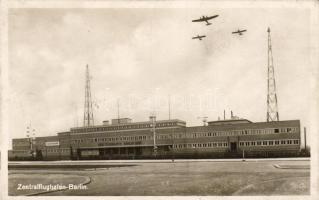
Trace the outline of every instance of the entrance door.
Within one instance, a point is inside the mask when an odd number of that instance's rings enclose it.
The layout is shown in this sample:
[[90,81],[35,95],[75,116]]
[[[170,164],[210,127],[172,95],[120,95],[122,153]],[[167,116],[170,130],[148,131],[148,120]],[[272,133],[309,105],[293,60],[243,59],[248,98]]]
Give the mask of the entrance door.
[[237,152],[237,142],[231,142],[230,145],[231,150],[230,148],[231,152]]

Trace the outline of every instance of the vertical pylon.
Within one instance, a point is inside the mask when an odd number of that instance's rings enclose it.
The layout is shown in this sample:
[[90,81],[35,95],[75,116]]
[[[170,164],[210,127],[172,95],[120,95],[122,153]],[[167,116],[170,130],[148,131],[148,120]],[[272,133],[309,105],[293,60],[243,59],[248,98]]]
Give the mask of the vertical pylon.
[[268,89],[267,98],[267,122],[274,121],[279,121],[279,118],[277,100],[276,90],[275,75],[273,61],[272,49],[270,31],[270,29],[269,26],[267,31],[268,33],[268,77],[267,82],[268,80],[267,91]]
[[92,105],[91,95],[90,82],[90,78],[88,64],[86,67],[86,72],[85,95],[84,113],[84,125],[85,127],[89,126],[93,126],[94,124],[93,112]]

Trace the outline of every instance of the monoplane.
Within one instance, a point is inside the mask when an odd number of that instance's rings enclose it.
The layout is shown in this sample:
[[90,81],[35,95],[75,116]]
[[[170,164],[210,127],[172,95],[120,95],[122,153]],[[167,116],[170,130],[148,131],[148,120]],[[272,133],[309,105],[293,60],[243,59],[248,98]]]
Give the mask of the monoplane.
[[203,40],[201,39],[207,36],[203,35],[200,35],[202,36],[198,35],[194,37],[192,37],[192,39],[196,39]]
[[210,20],[219,16],[220,15],[215,15],[213,16],[203,16],[198,19],[194,20],[191,21],[194,22],[206,22],[206,24],[207,26],[212,24],[208,22],[210,21],[208,20]]
[[241,30],[237,29],[239,30],[232,32],[232,34],[237,34],[242,35],[244,31],[245,32],[248,30]]

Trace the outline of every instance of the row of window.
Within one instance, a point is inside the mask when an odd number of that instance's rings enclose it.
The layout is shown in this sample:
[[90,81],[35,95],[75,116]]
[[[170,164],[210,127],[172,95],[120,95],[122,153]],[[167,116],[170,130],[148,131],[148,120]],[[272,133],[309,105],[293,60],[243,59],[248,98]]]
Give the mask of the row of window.
[[239,146],[262,146],[285,145],[297,145],[299,144],[299,140],[297,139],[293,140],[271,140],[255,141],[243,141],[239,142]]
[[260,129],[250,129],[240,130],[222,131],[210,132],[198,133],[194,133],[188,136],[191,138],[207,137],[222,136],[233,136],[252,135],[258,135],[282,133],[296,133],[298,129],[297,127],[290,127],[288,128],[278,128]]
[[90,142],[88,143],[97,142],[108,142],[125,141],[137,141],[148,140],[152,139],[152,136],[149,136],[143,135],[141,136],[124,136],[112,137],[100,138],[96,138],[80,139],[72,140],[72,143],[77,144],[75,143],[79,143]]
[[[66,148],[49,148],[41,151],[43,152],[54,153],[65,152],[69,153],[70,151],[70,149]],[[15,150],[14,153],[30,153],[30,150]]]
[[[151,122],[146,124],[140,124],[124,125],[120,125],[116,126],[116,125],[108,127],[98,127],[86,128],[76,129],[72,129],[72,132],[77,133],[95,132],[106,131],[118,130],[133,129],[147,128],[151,128],[152,126]],[[167,122],[163,123],[156,123],[156,127],[161,127],[174,126],[178,124],[175,122]]]
[[[249,129],[241,130],[221,131],[207,132],[197,133],[193,133],[185,137],[188,138],[208,137],[221,136],[230,136],[251,135],[267,134],[286,133],[295,133],[299,130],[298,129],[297,127],[287,127],[283,128],[279,128],[257,129]],[[140,124],[138,125],[130,125],[120,126],[104,127],[100,127],[96,128],[96,127],[80,129],[72,129],[72,132],[77,133],[95,132],[104,131],[130,129],[147,128],[151,128],[153,124]],[[178,124],[175,122],[173,123],[164,123],[156,124],[156,127],[161,127],[172,126]]]
[[65,152],[69,153],[70,151],[70,149],[66,149],[62,148],[58,149],[60,148],[57,148],[53,149],[46,149],[45,151],[49,153],[57,153],[62,152],[60,153]]
[[[243,141],[239,142],[239,146],[264,146],[283,145],[297,145],[299,144],[299,140],[264,140],[262,141]],[[174,143],[173,148],[177,149],[186,148],[224,148],[229,146],[228,143],[229,142],[213,142],[209,143],[195,143],[179,144],[175,144]]]
[[[139,136],[122,136],[114,137],[96,138],[78,139],[72,140],[72,143],[75,144],[80,143],[84,143],[89,142],[87,143],[98,142],[109,142],[126,141],[137,141],[152,140],[154,136],[150,135],[146,136],[147,135],[141,135]],[[171,139],[172,137],[172,135],[162,134],[160,135],[156,135],[156,139]],[[181,138],[181,136],[178,137]]]
[[175,144],[174,143],[173,148],[177,149],[184,148],[223,148],[228,147],[228,143],[226,142],[214,142],[210,143],[195,143],[179,144]]

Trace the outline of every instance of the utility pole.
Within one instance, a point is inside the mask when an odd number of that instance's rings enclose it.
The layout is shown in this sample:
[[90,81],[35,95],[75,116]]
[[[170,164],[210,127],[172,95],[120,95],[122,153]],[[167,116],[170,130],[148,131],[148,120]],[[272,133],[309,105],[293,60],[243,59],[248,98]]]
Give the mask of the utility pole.
[[307,148],[306,135],[306,127],[304,127],[304,138],[305,148],[305,152],[307,152]]
[[155,156],[157,155],[157,151],[156,138],[156,117],[155,113],[152,113],[150,117],[151,123],[151,127],[152,127],[151,131],[153,132],[153,151],[155,152],[153,152]]
[[171,101],[170,97],[171,97],[169,94],[168,101],[168,107],[169,121],[171,118],[171,102],[170,99]]
[[268,69],[267,88],[267,122],[275,121],[279,121],[278,106],[277,101],[276,86],[275,79],[275,75],[273,61],[272,48],[270,32],[270,29],[269,26],[267,31],[268,33],[268,59],[267,64]]
[[90,78],[88,64],[86,67],[86,77],[85,92],[85,96],[84,113],[84,127],[86,127],[93,126],[94,124],[93,112],[92,105],[91,93],[90,84]]
[[120,132],[120,113],[119,108],[120,104],[119,103],[119,99],[117,99],[117,117],[118,121],[117,119],[118,123],[117,124],[118,128],[118,132]]
[[[34,152],[35,139],[36,139],[35,134],[35,130],[36,129],[32,128],[31,121],[27,127],[27,137],[29,141],[30,145],[30,155],[31,153],[32,157],[35,157],[36,156],[36,152],[35,150]],[[35,149],[36,151],[36,147]]]
[[120,116],[119,105],[120,107],[119,103],[119,99],[117,99],[117,112],[118,124],[120,124]]

